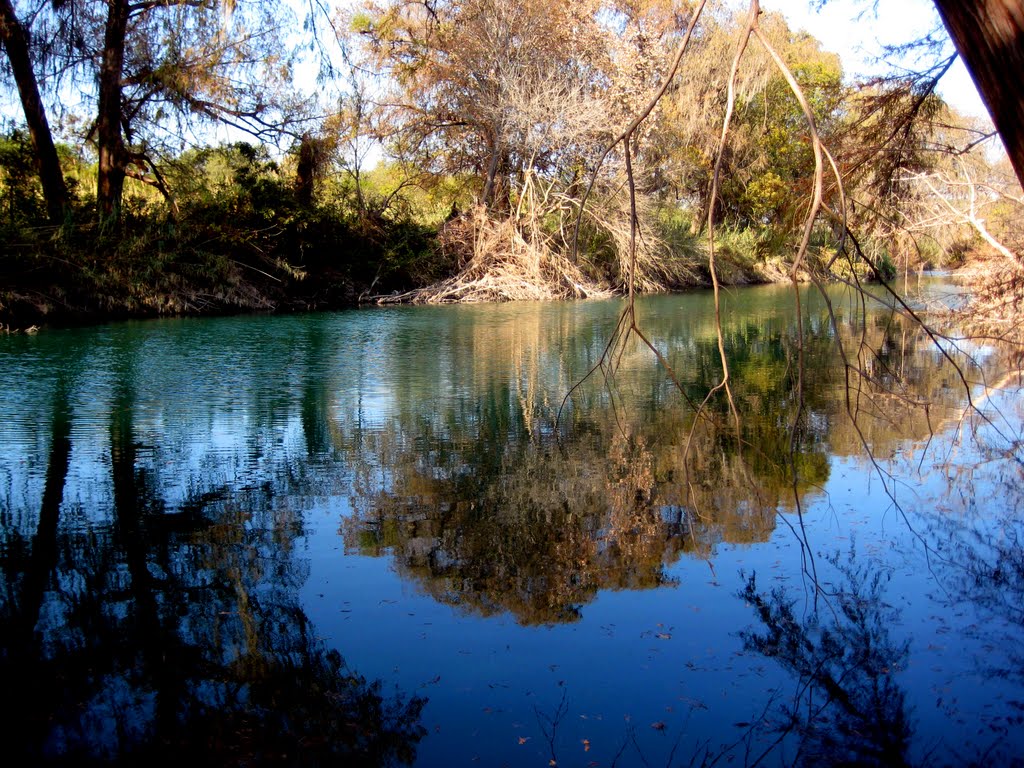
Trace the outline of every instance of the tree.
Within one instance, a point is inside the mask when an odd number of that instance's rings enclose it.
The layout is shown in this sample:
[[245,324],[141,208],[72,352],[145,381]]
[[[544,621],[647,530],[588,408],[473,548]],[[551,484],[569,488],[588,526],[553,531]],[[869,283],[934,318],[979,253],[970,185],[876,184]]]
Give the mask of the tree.
[[262,140],[291,132],[297,139],[304,131],[292,127],[301,116],[301,100],[290,86],[291,57],[280,35],[285,26],[280,11],[255,2],[244,5],[237,0],[149,0],[109,0],[102,50],[97,53],[99,85],[96,136],[100,158],[98,200],[101,217],[119,217],[125,175],[138,176],[169,194],[154,161],[160,145],[169,138],[179,140],[186,129],[203,122],[228,125]]
[[[739,81],[728,152],[722,158],[723,183],[716,206],[725,223],[737,227],[791,225],[796,218],[813,173],[814,162],[805,127],[805,118],[787,83],[762,47],[750,46],[745,53]],[[669,205],[685,204],[697,210],[705,203],[719,138],[709,127],[719,121],[727,98],[729,67],[743,20],[739,15],[721,17],[711,14],[702,22],[703,33],[690,47],[688,65],[680,70],[660,112],[653,116],[653,139],[640,144],[650,164],[656,168],[657,182]],[[811,103],[820,133],[830,137],[839,121],[846,92],[842,85],[842,69],[837,55],[821,51],[818,42],[804,33],[793,32],[779,14],[765,13],[758,24],[788,64]],[[703,217],[694,215],[695,230]]]
[[951,37],[973,78],[1004,143],[1018,178],[1024,185],[1024,86],[1017,75],[1024,70],[1024,0],[935,0],[935,4]]
[[[545,1],[475,0],[426,4],[392,1],[369,3],[348,20],[349,38],[362,53],[362,66],[383,73],[391,91],[377,100],[387,116],[381,136],[391,152],[433,172],[436,178],[469,177],[480,207],[443,229],[441,246],[464,268],[458,280],[416,300],[470,300],[599,295],[608,283],[625,284],[629,268],[630,210],[634,207],[646,225],[636,283],[659,290],[692,277],[688,264],[670,264],[663,244],[651,226],[652,198],[643,194],[632,203],[624,191],[626,155],[616,148],[605,160],[586,210],[588,248],[576,250],[571,232],[589,176],[617,124],[631,118],[663,75],[665,49],[693,17],[691,6],[675,7],[661,2],[600,0],[568,4]],[[637,166],[642,153],[634,146]]]
[[122,81],[125,59],[125,49],[129,17],[131,10],[128,0],[109,0],[98,83],[98,108],[96,126],[98,153],[97,202],[101,221],[116,221],[120,219],[123,190],[129,156],[122,132]]
[[158,169],[157,161],[168,148],[181,149],[186,134],[203,122],[226,124],[262,139],[292,132],[296,138],[304,131],[292,128],[302,105],[290,83],[291,55],[283,39],[290,17],[264,3],[241,0],[70,0],[40,9],[32,25],[51,39],[39,52],[37,65],[45,67],[55,89],[78,84],[85,98],[96,105],[95,120],[89,124],[87,139],[94,142],[98,153],[97,200],[101,222],[119,221],[125,180],[129,175],[157,187],[170,201],[171,195]]
[[47,212],[52,223],[59,224],[65,220],[69,198],[66,186],[30,55],[28,33],[17,16],[11,0],[0,0],[0,40],[3,44],[18,90],[35,155],[36,165],[46,204]]
[[[392,77],[393,91],[386,100],[393,147],[421,156],[438,173],[474,172],[480,180],[480,200],[487,205],[507,211],[515,184],[530,165],[546,166],[555,152],[569,153],[581,137],[563,129],[556,138],[548,129],[556,120],[575,122],[577,102],[547,103],[546,123],[523,113],[534,105],[528,97],[542,91],[549,97],[551,81],[556,78],[577,83],[582,90],[593,91],[601,77],[601,59],[606,53],[595,17],[597,2],[565,4],[536,0],[517,4],[503,0],[476,0],[423,4],[392,0],[371,4],[353,16],[348,25],[362,43],[365,64]],[[538,134],[546,139],[537,147]]]
[[77,0],[41,5],[31,15],[36,40],[32,41],[11,0],[1,0],[0,5],[0,35],[21,97],[28,126],[37,150],[40,175],[51,219],[61,219],[68,201],[38,85],[37,72],[42,72],[54,99],[59,89],[78,86],[86,102],[95,103],[94,120],[88,123],[87,140],[95,143],[98,156],[97,209],[102,222],[119,222],[126,176],[135,177],[156,187],[170,201],[171,195],[156,162],[169,147],[180,151],[186,134],[203,122],[227,125],[263,140],[290,133],[297,139],[305,130],[294,123],[302,118],[303,100],[291,84],[292,54],[283,40],[291,18],[278,7],[253,0]]

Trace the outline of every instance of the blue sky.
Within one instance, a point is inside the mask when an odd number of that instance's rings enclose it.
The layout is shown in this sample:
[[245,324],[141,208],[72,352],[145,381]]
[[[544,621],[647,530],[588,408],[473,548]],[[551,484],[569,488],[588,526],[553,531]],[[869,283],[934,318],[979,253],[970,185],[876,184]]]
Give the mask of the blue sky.
[[[882,71],[882,67],[873,61],[879,54],[883,45],[906,42],[924,34],[941,22],[931,0],[902,0],[877,3],[877,12],[872,11],[873,3],[868,0],[830,0],[821,12],[811,11],[812,0],[761,0],[762,11],[778,11],[783,13],[793,28],[806,30],[821,41],[824,49],[840,54],[848,76]],[[976,116],[988,115],[966,70],[959,59],[939,84],[939,93],[961,113]],[[738,4],[746,4],[739,0],[732,0]]]
[[[761,0],[762,10],[782,12],[793,28],[806,30],[821,41],[825,49],[840,54],[848,77],[881,71],[881,66],[873,61],[883,45],[907,41],[925,33],[940,22],[931,0],[878,0],[877,16],[872,10],[873,0],[830,0],[821,12],[812,11],[813,0]],[[943,79],[939,89],[941,95],[958,110],[967,115],[987,117],[987,113],[964,66],[958,61]],[[0,94],[0,118],[21,118],[20,105],[12,89],[4,89]],[[724,0],[735,6],[746,6],[748,0]],[[348,3],[352,0],[336,0],[328,4],[333,6]]]

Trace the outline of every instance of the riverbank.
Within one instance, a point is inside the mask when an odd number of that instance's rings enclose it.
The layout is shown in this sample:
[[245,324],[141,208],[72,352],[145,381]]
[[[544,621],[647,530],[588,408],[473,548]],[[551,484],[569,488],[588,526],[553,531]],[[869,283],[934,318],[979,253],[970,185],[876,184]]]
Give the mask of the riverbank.
[[[227,255],[209,247],[168,249],[156,239],[135,244],[132,248],[113,248],[104,255],[59,246],[54,240],[23,247],[7,243],[0,265],[0,333],[34,332],[42,328],[88,325],[117,320],[188,316],[197,317],[249,313],[286,313],[345,309],[368,304],[414,303],[429,295],[429,288],[453,277],[451,267],[432,255],[429,235],[422,235],[416,254],[407,248],[405,259],[394,258],[395,248],[382,247],[378,238],[347,237],[329,254],[324,247],[296,249],[300,257],[288,257],[254,242]],[[789,281],[789,271],[781,258],[748,263],[727,256],[718,260],[719,282],[725,285],[750,285]],[[711,286],[706,267],[694,266],[691,279],[672,287],[673,291]],[[591,296],[623,295],[623,285],[592,283]]]
[[[219,259],[214,271],[207,265],[192,264],[193,269],[183,270],[180,263],[171,271],[161,273],[149,267],[145,272],[111,270],[98,272],[54,258],[36,260],[36,267],[22,270],[20,279],[6,285],[0,293],[0,333],[35,332],[43,328],[91,325],[115,320],[215,316],[251,313],[286,313],[348,309],[365,305],[415,303],[420,291],[430,286],[398,283],[389,293],[375,293],[373,280],[358,280],[340,269],[297,270],[272,261],[261,262],[259,266],[227,258]],[[766,284],[790,279],[782,270],[749,271],[728,268],[720,281],[726,285]],[[605,285],[594,297],[623,295],[623,291]],[[696,280],[678,289],[710,287],[710,280]],[[59,273],[44,267],[46,262],[61,264],[65,269]]]
[[82,228],[68,232],[41,228],[0,232],[0,331],[11,333],[33,328],[93,324],[112,320],[183,316],[210,316],[255,312],[294,312],[355,307],[369,293],[400,291],[438,279],[444,273],[433,254],[431,229],[413,223],[364,221],[357,225],[338,217],[315,215],[296,216],[277,224],[258,226],[220,210],[216,220],[190,220],[187,225],[172,221],[130,223],[113,237]]
[[158,263],[129,266],[80,264],[57,257],[35,257],[22,263],[20,271],[6,270],[6,282],[0,294],[0,330],[8,333],[50,326],[86,325],[121,319],[140,319],[173,316],[210,316],[254,312],[287,312],[343,308],[357,305],[361,286],[341,270],[320,269],[314,275],[269,259],[257,263],[221,257],[174,263],[166,270]]

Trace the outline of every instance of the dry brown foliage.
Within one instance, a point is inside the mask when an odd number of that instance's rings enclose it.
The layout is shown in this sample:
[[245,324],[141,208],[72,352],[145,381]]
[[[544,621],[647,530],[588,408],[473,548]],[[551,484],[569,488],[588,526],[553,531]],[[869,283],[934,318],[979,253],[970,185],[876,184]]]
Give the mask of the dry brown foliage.
[[495,218],[482,206],[476,206],[464,215],[446,224],[439,236],[442,246],[450,254],[455,255],[462,266],[456,275],[431,286],[398,295],[378,297],[378,303],[440,303],[607,297],[609,292],[587,278],[571,260],[553,247],[552,236],[536,228],[524,227],[513,218]]
[[1016,345],[1024,344],[1024,328],[1020,321],[1024,307],[1024,271],[1019,264],[1007,260],[1004,256],[993,251],[988,256],[977,254],[959,274],[966,284],[970,295],[966,312],[957,313],[954,319],[960,322],[966,321],[972,333],[1009,342]]

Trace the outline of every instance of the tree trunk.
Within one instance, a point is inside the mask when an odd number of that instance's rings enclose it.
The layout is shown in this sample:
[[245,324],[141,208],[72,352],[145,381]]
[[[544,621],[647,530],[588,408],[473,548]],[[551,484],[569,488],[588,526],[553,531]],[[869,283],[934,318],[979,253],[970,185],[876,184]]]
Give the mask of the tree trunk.
[[935,0],[935,4],[986,105],[994,124],[1002,139],[1018,179],[1024,185],[1024,81],[1020,78],[1024,70],[1024,0]]
[[322,158],[318,141],[307,133],[301,136],[296,171],[296,195],[298,203],[305,208],[309,208],[313,205],[315,181]]
[[99,77],[97,130],[98,152],[97,199],[101,224],[116,226],[120,220],[122,199],[128,156],[121,128],[122,108],[122,79],[124,64],[125,42],[130,11],[127,0],[109,0],[103,53]]
[[55,224],[63,223],[68,208],[69,196],[48,122],[45,109],[39,94],[38,85],[29,55],[28,40],[25,30],[15,15],[11,0],[0,0],[0,39],[4,46],[19,93],[35,155],[36,165],[49,218]]

